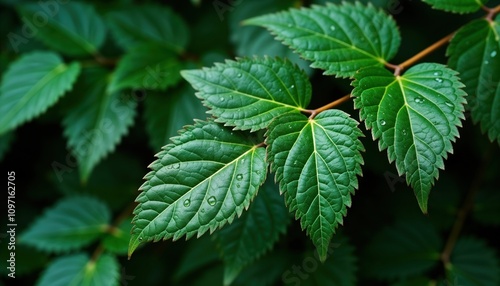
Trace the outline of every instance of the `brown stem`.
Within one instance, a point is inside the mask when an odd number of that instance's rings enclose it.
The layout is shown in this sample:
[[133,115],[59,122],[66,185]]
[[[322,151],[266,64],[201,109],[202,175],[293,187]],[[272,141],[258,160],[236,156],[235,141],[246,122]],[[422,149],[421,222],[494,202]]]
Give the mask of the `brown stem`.
[[465,222],[467,216],[472,209],[474,205],[474,199],[476,195],[480,189],[482,181],[486,171],[486,167],[490,159],[490,153],[491,149],[486,152],[482,163],[480,167],[477,171],[473,181],[468,191],[462,207],[458,210],[456,219],[452,228],[449,235],[444,248],[441,254],[441,259],[445,267],[449,264],[451,254],[455,246]]
[[454,35],[456,33],[454,32],[450,34],[449,34],[423,50],[415,55],[409,59],[398,65],[401,71],[408,67],[411,66],[429,54],[433,52],[448,43]]
[[500,5],[497,6],[493,8],[489,8],[485,6],[482,7],[484,11],[485,10],[488,13],[485,18],[489,21],[491,22],[496,15],[496,14],[500,13]]
[[351,96],[351,94],[348,94],[332,102],[317,109],[313,110],[302,110],[305,112],[312,115],[308,118],[313,119],[317,114],[321,113],[321,112],[339,105],[349,100]]
[[94,57],[95,61],[99,64],[105,66],[109,66],[113,67],[114,66],[118,63],[119,59],[117,58],[107,58],[99,54],[96,54]]

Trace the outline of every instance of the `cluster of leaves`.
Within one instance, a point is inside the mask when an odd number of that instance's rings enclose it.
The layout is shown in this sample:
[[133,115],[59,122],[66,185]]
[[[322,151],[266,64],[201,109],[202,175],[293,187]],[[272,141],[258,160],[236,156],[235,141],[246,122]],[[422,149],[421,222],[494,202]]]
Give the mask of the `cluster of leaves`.
[[[424,0],[434,8],[458,14],[487,10],[487,16],[465,24],[454,35],[447,49],[447,65],[432,62],[416,64],[412,59],[396,66],[390,62],[400,53],[401,37],[395,19],[369,1],[325,3],[316,0],[310,7],[289,8],[300,3],[277,1],[236,1],[207,3],[212,10],[191,28],[173,9],[155,5],[92,4],[81,2],[42,2],[16,6],[21,22],[17,30],[6,33],[11,49],[21,57],[1,58],[0,65],[6,67],[0,83],[0,159],[6,153],[21,125],[33,119],[61,121],[67,149],[64,163],[51,159],[52,180],[63,190],[71,180],[79,191],[62,190],[63,194],[79,193],[93,188],[96,181],[107,181],[125,160],[119,159],[103,172],[95,172],[101,162],[133,128],[137,112],[143,115],[150,146],[159,151],[140,189],[133,219],[126,212],[111,223],[112,211],[124,209],[130,196],[108,191],[126,180],[121,172],[113,183],[91,190],[95,196],[72,196],[62,199],[21,233],[19,243],[46,253],[64,254],[48,261],[43,255],[37,263],[47,268],[37,280],[39,285],[117,285],[120,281],[120,261],[128,250],[129,258],[144,242],[194,237],[214,232],[210,240],[204,237],[190,243],[173,275],[173,283],[210,283],[271,285],[280,279],[286,285],[355,285],[360,278],[390,281],[397,285],[421,285],[443,280],[460,285],[494,285],[500,283],[500,267],[497,256],[485,240],[474,237],[459,237],[449,257],[441,257],[449,243],[440,232],[450,232],[451,224],[400,211],[403,217],[361,240],[335,232],[353,205],[353,194],[361,184],[362,164],[378,164],[364,135],[370,132],[379,149],[387,152],[388,163],[394,162],[398,173],[413,190],[422,213],[444,212],[443,218],[452,218],[458,211],[459,198],[450,203],[443,198],[434,211],[427,201],[456,139],[467,111],[491,142],[500,142],[500,21],[499,8],[486,8],[484,0]],[[229,11],[229,29],[237,31],[242,20],[247,33],[232,32],[232,41],[237,57],[231,61],[221,47],[199,51],[208,22],[218,29]],[[348,95],[315,109],[310,109],[319,92],[312,80],[315,68],[323,72],[323,78],[342,78],[352,86]],[[499,194],[494,190],[475,202],[474,217],[479,224],[498,226],[500,216],[493,205]],[[305,230],[317,252],[288,249],[275,245],[285,232],[289,243],[294,240],[291,212]],[[357,112],[339,109],[339,104],[351,99]],[[137,253],[135,258],[155,265],[165,263]],[[189,274],[205,270],[207,274],[197,278]],[[366,128],[358,128],[357,113]],[[440,261],[444,262],[445,274],[438,270]],[[71,173],[78,166],[79,178]],[[144,130],[132,134],[141,138]],[[206,118],[204,105],[212,117]]]

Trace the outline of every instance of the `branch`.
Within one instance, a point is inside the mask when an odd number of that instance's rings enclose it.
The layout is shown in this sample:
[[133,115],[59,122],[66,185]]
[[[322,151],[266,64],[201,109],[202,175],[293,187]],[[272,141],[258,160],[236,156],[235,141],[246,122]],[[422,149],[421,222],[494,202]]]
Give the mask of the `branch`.
[[321,112],[339,105],[351,99],[351,94],[348,94],[332,102],[317,109],[313,110],[303,110],[303,112],[310,114],[310,119],[313,119],[317,114],[321,113]]

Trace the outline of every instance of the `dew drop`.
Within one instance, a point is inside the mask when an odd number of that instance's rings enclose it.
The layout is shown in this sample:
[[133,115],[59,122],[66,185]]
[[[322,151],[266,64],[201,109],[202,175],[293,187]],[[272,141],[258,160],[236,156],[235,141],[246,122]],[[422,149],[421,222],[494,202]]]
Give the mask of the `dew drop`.
[[490,55],[492,58],[496,57],[497,53],[496,49],[495,51],[492,51]]
[[256,170],[256,174],[259,175],[263,172],[259,170]]
[[441,71],[437,71],[432,74],[435,76],[441,76],[442,74],[442,72]]
[[451,102],[447,101],[445,101],[445,105],[447,105],[447,106],[452,108],[453,106],[453,104]]
[[185,199],[183,203],[184,207],[189,207],[191,203],[190,199]]
[[385,126],[386,125],[386,121],[384,120],[380,120],[380,125]]
[[442,83],[443,81],[443,79],[441,78],[435,78],[435,81],[439,83]]
[[241,186],[241,184],[237,183],[236,186],[238,188],[242,187]]
[[420,97],[417,97],[413,100],[417,103],[421,103],[425,102],[425,99],[424,99]]
[[488,59],[487,61],[486,59],[484,62],[485,65],[488,65],[489,63]]
[[143,240],[143,237],[139,237],[139,240]]
[[277,91],[282,92],[282,89],[281,88]]
[[238,73],[237,76],[239,78],[241,78],[242,74],[240,73]]
[[330,30],[335,31],[336,27],[333,25],[331,25],[330,28]]
[[294,89],[295,87],[295,85],[291,85],[291,87],[289,88]]
[[213,206],[215,205],[217,201],[215,197],[213,196],[212,196],[208,198],[207,201],[209,205]]
[[402,133],[405,137],[407,135],[407,131],[408,130],[404,129],[403,128]]
[[241,174],[237,174],[236,179],[241,181],[243,179],[243,175]]

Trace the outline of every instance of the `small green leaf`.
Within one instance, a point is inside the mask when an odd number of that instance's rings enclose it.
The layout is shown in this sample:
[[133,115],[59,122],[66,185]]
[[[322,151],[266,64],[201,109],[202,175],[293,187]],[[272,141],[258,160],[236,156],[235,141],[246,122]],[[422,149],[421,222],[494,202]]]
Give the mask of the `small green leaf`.
[[202,99],[204,104],[213,110],[209,112],[217,117],[216,122],[224,123],[228,126],[234,126],[238,129],[255,131],[266,127],[276,116],[286,113],[298,113],[309,104],[311,96],[311,86],[307,76],[304,72],[287,60],[265,58],[246,58],[235,61],[228,61],[224,64],[217,64],[213,67],[200,70],[181,71],[182,76],[198,91],[196,95]]
[[462,13],[469,13],[477,11],[489,0],[422,0],[432,6],[435,9],[451,12],[464,14]]
[[119,285],[120,272],[119,271],[119,263],[113,255],[104,254],[98,257],[97,260],[91,260],[87,254],[80,253],[67,256],[60,257],[52,261],[52,262],[43,273],[36,285],[39,286],[65,286],[72,285],[89,286],[104,285],[115,286]]
[[240,216],[243,210],[247,208],[265,179],[267,172],[267,165],[265,161],[265,150],[245,133],[231,131],[213,122],[197,121],[195,125],[186,127],[181,135],[172,139],[173,143],[168,145],[157,155],[158,159],[150,165],[151,171],[145,177],[146,181],[140,188],[141,192],[136,200],[139,204],[134,211],[132,235],[129,246],[129,257],[141,243],[172,238],[176,240],[185,235],[188,239],[197,233],[198,238],[210,229],[210,233],[227,223],[232,222],[236,215]]
[[82,181],[87,181],[93,169],[103,157],[114,150],[116,146],[127,132],[132,123],[136,112],[135,108],[137,104],[129,94],[111,93],[107,92],[107,83],[108,75],[107,71],[101,68],[91,68],[85,70],[81,79],[78,83],[72,96],[75,96],[74,102],[76,106],[68,111],[68,113],[63,120],[64,134],[68,139],[68,146],[72,154],[77,158]]
[[103,237],[102,241],[103,247],[104,245],[105,250],[113,253],[122,255],[127,253],[128,247],[128,243],[130,239],[130,233],[132,225],[131,224],[131,218],[125,220],[117,227],[110,229],[107,234]]
[[498,258],[494,250],[486,244],[483,240],[467,237],[458,240],[450,259],[450,263],[446,265],[448,280],[453,282],[457,285],[472,286],[479,286],[500,285],[500,266]]
[[[396,278],[401,279],[423,274],[428,270],[437,265],[440,259],[440,253],[442,249],[442,242],[438,232],[429,221],[421,219],[416,220],[402,220],[393,225],[385,228],[374,236],[367,248],[364,260],[366,264],[366,272],[369,276],[387,280]],[[371,263],[376,260],[378,263]]]
[[173,11],[165,6],[148,5],[142,6],[134,6],[124,10],[109,13],[107,18],[110,29],[117,42],[125,49],[128,49],[139,43],[153,42],[169,48],[176,52],[182,52],[186,46],[189,40],[189,30],[184,20]]
[[460,74],[461,79],[465,85],[464,89],[469,96],[468,99],[472,117],[474,123],[480,124],[482,131],[487,134],[492,143],[495,139],[500,145],[500,29],[500,16],[497,16],[496,21],[489,21],[485,19],[475,20],[461,28],[452,39],[448,48],[447,53],[449,57],[449,66],[457,70]]
[[187,84],[181,87],[170,90],[168,95],[149,92],[145,101],[145,107],[144,116],[146,123],[146,130],[149,136],[150,146],[155,150],[159,150],[168,143],[170,138],[177,135],[177,131],[181,129],[182,127],[191,123],[193,119],[200,119],[206,117],[206,109],[201,103],[193,94],[193,89]]
[[97,54],[99,47],[103,44],[106,37],[106,27],[100,17],[95,11],[93,7],[88,4],[77,2],[64,3],[66,4],[42,5],[40,3],[26,4],[21,6],[19,10],[22,17],[26,20],[25,25],[34,30],[33,34],[47,46],[53,49],[70,56],[91,55]]
[[127,88],[158,90],[164,90],[174,85],[179,82],[181,78],[180,73],[182,67],[181,63],[176,59],[177,55],[165,48],[157,44],[148,43],[135,46],[128,51],[119,62],[117,66],[108,91],[112,92]]
[[415,66],[406,71],[404,75],[395,77],[392,73],[384,69],[375,67],[363,69],[356,74],[353,84],[355,88],[352,93],[355,97],[355,108],[360,109],[360,118],[365,121],[367,129],[372,129],[373,139],[379,139],[379,150],[387,149],[389,161],[396,161],[396,165],[399,175],[406,174],[406,181],[413,188],[422,212],[427,212],[427,202],[430,191],[438,174],[438,169],[443,169],[447,153],[452,151],[452,141],[459,136],[458,129],[464,116],[465,92],[461,89],[463,85],[456,76],[456,72],[442,65],[423,63]]
[[217,244],[223,258],[225,271],[224,272],[224,285],[230,285],[243,268],[272,248],[278,239],[280,234],[284,233],[290,220],[289,213],[279,192],[276,185],[269,178],[250,207],[240,218],[234,220],[231,225],[226,226],[216,233]]
[[60,97],[67,91],[72,88],[73,84],[80,73],[80,66],[77,62],[66,65],[57,54],[50,52],[36,52],[24,55],[10,65],[7,71],[3,74],[3,78],[0,87],[0,135],[28,121],[41,114],[57,102]]
[[292,114],[280,116],[271,123],[267,136],[268,152],[268,157],[272,165],[272,170],[276,172],[276,179],[280,185],[280,191],[285,194],[286,202],[290,210],[296,212],[296,217],[301,219],[301,224],[307,231],[317,249],[322,261],[326,259],[329,244],[337,226],[343,223],[343,218],[347,212],[347,207],[351,207],[351,195],[358,186],[357,175],[361,175],[361,165],[363,161],[361,154],[363,147],[358,138],[363,135],[357,126],[357,122],[349,117],[348,113],[338,110],[328,110],[321,113],[314,119],[310,119],[300,114]]
[[66,198],[60,201],[53,207],[46,211],[44,215],[39,218],[24,232],[20,235],[20,243],[33,246],[41,250],[49,252],[60,252],[78,249],[90,243],[105,232],[110,222],[110,212],[107,206],[100,201],[91,197],[84,197],[83,196]]
[[310,8],[294,9],[284,12],[257,17],[245,21],[246,24],[263,26],[275,34],[277,39],[289,46],[304,58],[313,62],[310,66],[325,70],[325,74],[351,78],[358,69],[368,66],[382,66],[396,54],[400,43],[400,36],[395,21],[390,17],[370,4],[366,6],[358,2],[354,4],[345,2],[341,5],[328,4],[324,6],[315,5]]

